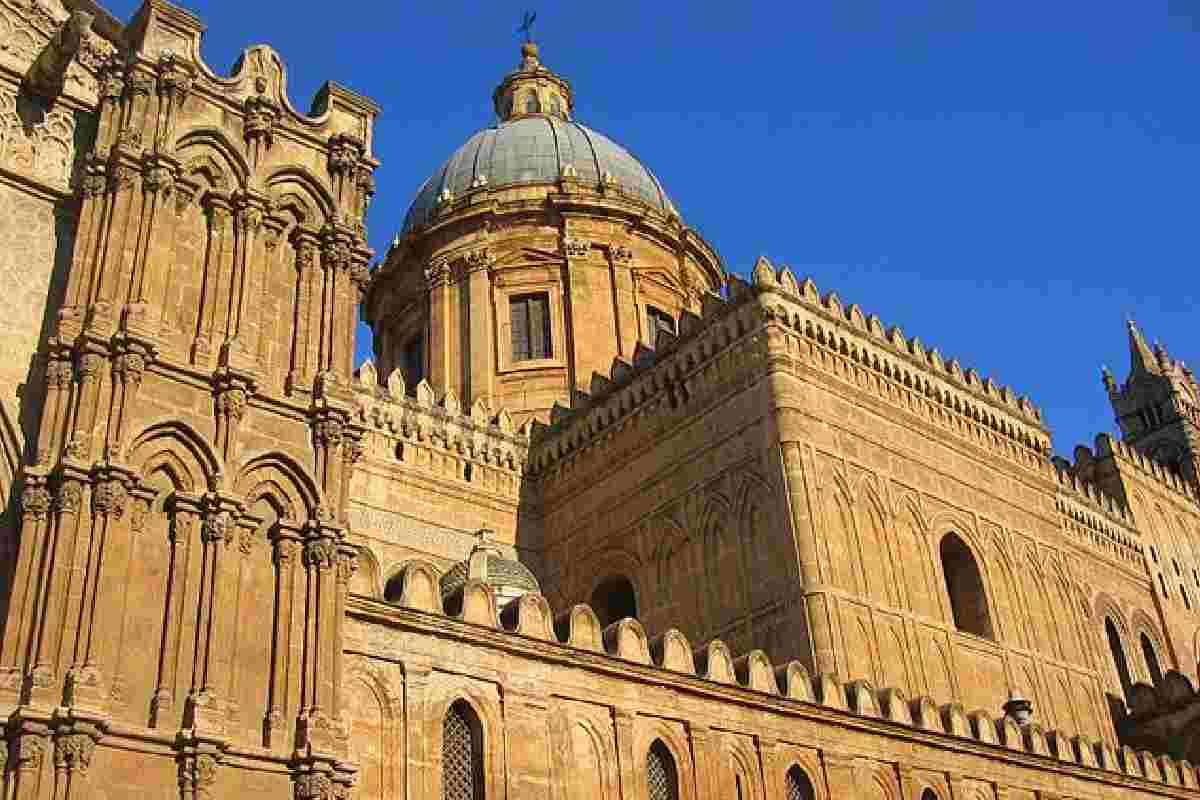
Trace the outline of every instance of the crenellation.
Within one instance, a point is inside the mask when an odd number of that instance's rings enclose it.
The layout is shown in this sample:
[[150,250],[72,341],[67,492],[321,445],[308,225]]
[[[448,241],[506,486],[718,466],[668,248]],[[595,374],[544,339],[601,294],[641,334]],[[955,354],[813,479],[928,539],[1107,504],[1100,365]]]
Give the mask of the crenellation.
[[[1186,797],[1198,781],[1177,742],[1196,731],[1195,617],[1200,611],[1200,556],[1191,541],[1197,513],[1195,376],[1129,325],[1133,374],[1124,384],[1101,372],[1124,434],[1055,458],[1042,412],[1028,398],[763,256],[743,280],[679,214],[658,180],[633,154],[574,121],[571,87],[543,66],[532,41],[493,99],[499,122],[476,133],[421,190],[384,261],[372,268],[365,221],[375,190],[374,102],[328,81],[304,114],[290,103],[283,60],[268,44],[248,47],[226,77],[201,59],[202,21],[166,0],[147,0],[127,27],[87,0],[1,0],[0,128],[0,266],[15,289],[0,319],[12,391],[0,398],[0,489],[8,503],[0,668],[11,791],[18,800],[73,800],[90,786],[129,796],[179,790],[185,800],[241,795],[332,800],[426,797],[637,797],[645,794],[651,753],[684,800],[711,796],[936,798],[1093,796]],[[352,363],[358,311],[373,328],[374,358]],[[25,126],[16,105],[30,92],[52,101],[43,120]]]

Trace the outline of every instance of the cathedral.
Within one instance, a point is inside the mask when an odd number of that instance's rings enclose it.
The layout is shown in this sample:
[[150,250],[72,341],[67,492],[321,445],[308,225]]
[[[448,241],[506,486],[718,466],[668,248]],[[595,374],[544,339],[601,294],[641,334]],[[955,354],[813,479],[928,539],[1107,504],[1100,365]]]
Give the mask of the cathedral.
[[[149,0],[126,22],[89,0],[0,0],[0,499],[0,714],[2,800],[289,798],[297,800],[1084,800],[1195,797],[1200,785],[1200,392],[1195,375],[1130,321],[1128,374],[1101,374],[1120,432],[1060,458],[1036,403],[765,257],[738,276],[684,218],[652,170],[610,137],[576,122],[572,85],[527,41],[489,99],[496,119],[431,168],[403,220],[374,220],[399,231],[385,254],[367,247],[365,217],[375,189],[377,104],[333,81],[303,111],[290,101],[283,58],[267,45],[250,46],[226,76],[201,59],[202,20],[168,0]],[[374,358],[355,365],[354,334],[360,318],[372,327]]]

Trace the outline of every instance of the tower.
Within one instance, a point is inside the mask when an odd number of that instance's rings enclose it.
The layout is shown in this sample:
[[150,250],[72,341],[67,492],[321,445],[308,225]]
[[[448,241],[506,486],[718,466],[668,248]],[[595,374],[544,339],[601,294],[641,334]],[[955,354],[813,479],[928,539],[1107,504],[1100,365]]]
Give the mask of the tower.
[[370,285],[363,314],[372,327],[379,376],[400,368],[410,392],[425,378],[438,393],[452,393],[464,407],[508,408],[519,425],[533,415],[545,416],[555,403],[571,404],[572,390],[589,391],[593,372],[608,374],[615,358],[632,363],[638,343],[653,347],[660,329],[674,333],[682,311],[697,311],[704,291],[720,291],[725,275],[715,250],[694,230],[686,226],[658,179],[632,153],[574,119],[575,99],[569,83],[542,65],[537,44],[526,42],[517,69],[503,78],[491,97],[498,122],[473,135],[422,185],[406,216],[399,236]]
[[1172,359],[1163,345],[1156,344],[1152,350],[1132,319],[1127,323],[1130,352],[1130,374],[1120,386],[1106,368],[1103,377],[1121,432],[1126,441],[1145,454],[1192,482],[1200,481],[1200,392],[1193,373],[1180,361]]

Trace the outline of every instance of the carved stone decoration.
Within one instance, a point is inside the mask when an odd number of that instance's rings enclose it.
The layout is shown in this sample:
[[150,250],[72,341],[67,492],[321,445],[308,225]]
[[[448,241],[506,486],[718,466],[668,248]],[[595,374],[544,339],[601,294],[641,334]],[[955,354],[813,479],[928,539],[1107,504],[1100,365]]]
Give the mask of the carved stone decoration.
[[494,259],[486,248],[483,248],[469,253],[466,258],[466,263],[469,271],[474,271],[480,269],[486,268],[494,262]]
[[65,769],[70,772],[86,772],[90,766],[95,747],[95,741],[91,735],[82,733],[74,733],[60,736],[55,739],[55,763],[57,767]]
[[139,353],[127,352],[117,356],[114,362],[114,374],[126,385],[140,386],[142,381],[146,365],[144,356]]
[[68,67],[76,56],[84,40],[91,35],[91,27],[95,17],[94,14],[78,10],[60,26],[48,44],[41,50],[26,77],[26,85],[31,92],[48,99],[54,99],[63,91]]
[[29,123],[18,113],[16,95],[0,88],[0,166],[64,192],[70,189],[77,162],[77,155],[75,143],[77,120],[70,110],[60,107],[51,108],[37,121]]
[[237,387],[227,387],[217,395],[217,410],[220,415],[235,423],[240,422],[244,416],[247,404],[247,390]]
[[295,794],[296,800],[335,800],[333,780],[326,774],[322,773],[305,773],[297,776],[295,786]]
[[314,426],[313,433],[315,445],[320,448],[336,448],[343,442],[344,427],[341,421],[335,418],[325,417],[317,421]]
[[338,557],[338,582],[343,585],[347,585],[359,568],[359,563],[356,553],[341,552]]
[[97,515],[118,519],[123,516],[128,498],[126,487],[121,481],[113,479],[99,481],[95,486],[92,493],[93,512]]
[[633,255],[631,250],[623,245],[613,245],[610,249],[610,253],[613,263],[626,264],[632,260]]
[[63,389],[70,385],[73,377],[73,369],[70,360],[59,358],[49,362],[46,371],[48,387],[54,389]]
[[356,169],[365,148],[360,138],[342,132],[331,137],[329,143],[328,167],[331,175],[342,177],[352,174]]
[[59,485],[56,498],[56,505],[59,512],[66,514],[77,514],[82,504],[82,498],[83,488],[80,482],[73,480],[65,480]]
[[171,99],[178,105],[190,94],[195,76],[195,71],[193,67],[175,54],[167,52],[160,57],[158,65],[158,92],[160,96]]
[[163,163],[155,161],[147,163],[144,169],[142,182],[143,190],[148,194],[156,194],[166,197],[172,193],[175,183],[175,169]]
[[185,797],[193,794],[199,798],[206,798],[211,797],[216,778],[218,762],[216,756],[206,753],[202,753],[194,755],[186,755],[179,760],[179,785]]
[[305,541],[303,555],[306,567],[314,567],[318,569],[330,569],[334,567],[338,554],[336,542],[332,539],[327,537],[321,537]]
[[269,150],[273,142],[274,127],[279,116],[280,110],[278,104],[269,98],[261,94],[247,97],[243,104],[244,118],[244,138],[251,147],[260,143]]
[[201,540],[206,543],[220,543],[230,540],[233,534],[231,530],[228,515],[222,512],[209,512],[204,517],[201,524]]
[[24,771],[37,772],[41,767],[45,752],[45,742],[41,737],[25,734],[20,737],[16,750],[17,764],[17,769]]
[[248,555],[253,551],[255,542],[255,532],[252,528],[244,527],[240,527],[238,537],[239,551],[244,555]]
[[590,249],[591,243],[586,240],[578,239],[571,237],[567,237],[563,239],[563,252],[566,257],[583,257],[587,255]]
[[30,519],[39,521],[46,519],[50,505],[50,494],[44,486],[26,486],[22,494],[21,503],[24,516]]

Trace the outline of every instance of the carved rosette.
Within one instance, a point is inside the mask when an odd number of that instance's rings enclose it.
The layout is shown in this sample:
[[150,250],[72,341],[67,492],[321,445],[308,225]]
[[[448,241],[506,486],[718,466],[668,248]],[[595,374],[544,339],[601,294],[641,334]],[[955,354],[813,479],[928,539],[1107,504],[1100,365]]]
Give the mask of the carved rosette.
[[85,773],[90,766],[95,747],[95,741],[91,735],[83,733],[73,733],[55,737],[55,764],[57,768],[73,772]]
[[51,503],[49,491],[43,486],[39,485],[26,486],[22,493],[21,502],[22,511],[25,518],[32,521],[41,521],[47,518]]

